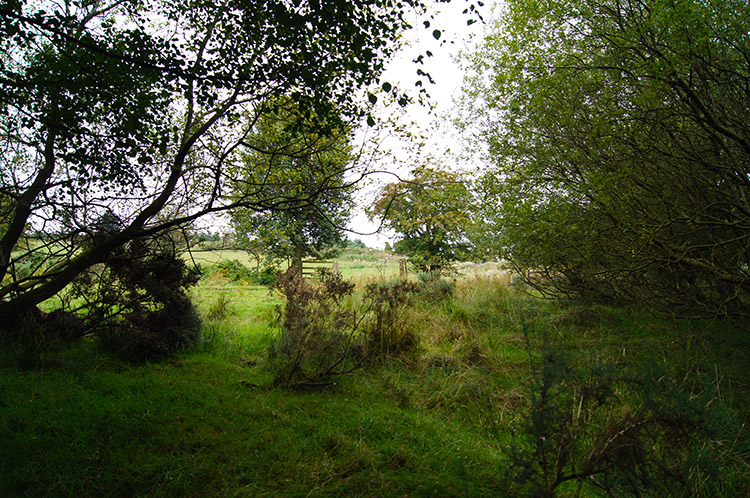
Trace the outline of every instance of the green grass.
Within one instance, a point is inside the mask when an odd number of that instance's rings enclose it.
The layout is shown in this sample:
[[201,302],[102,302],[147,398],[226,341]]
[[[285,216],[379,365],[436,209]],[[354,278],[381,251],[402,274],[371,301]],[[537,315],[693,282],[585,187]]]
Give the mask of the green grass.
[[[363,249],[355,247],[349,247],[339,257],[330,259],[338,261],[340,271],[346,278],[368,278],[372,279],[397,277],[399,272],[399,262],[397,257],[385,257],[386,253],[382,251],[371,249]],[[237,261],[250,268],[256,268],[256,259],[247,252],[239,250],[214,250],[212,251],[197,251],[183,256],[186,261],[204,265],[211,265],[223,261]],[[286,269],[285,262],[279,269]]]
[[[501,471],[507,464],[507,447],[526,407],[529,355],[523,330],[530,331],[533,348],[539,343],[536,333],[542,330],[580,358],[601,357],[624,366],[653,362],[664,363],[668,375],[694,391],[710,390],[712,407],[721,408],[723,431],[713,443],[722,451],[722,487],[713,486],[714,496],[736,496],[748,490],[750,445],[742,424],[750,422],[750,390],[746,368],[750,339],[746,332],[719,324],[675,321],[615,308],[569,305],[535,300],[508,289],[500,279],[470,275],[458,280],[452,297],[444,301],[420,301],[408,312],[408,323],[421,339],[416,354],[383,359],[340,379],[334,387],[306,392],[271,387],[272,374],[265,363],[265,351],[277,333],[275,309],[283,300],[263,287],[229,283],[217,277],[203,281],[191,294],[206,320],[203,345],[195,352],[179,355],[161,363],[133,366],[102,353],[91,340],[41,349],[34,369],[19,369],[17,345],[0,347],[0,496],[159,496],[176,497],[235,496],[282,497],[373,496],[506,496],[508,482]],[[395,275],[373,265],[351,260],[341,267],[359,286]],[[602,496],[588,488],[581,496]]]

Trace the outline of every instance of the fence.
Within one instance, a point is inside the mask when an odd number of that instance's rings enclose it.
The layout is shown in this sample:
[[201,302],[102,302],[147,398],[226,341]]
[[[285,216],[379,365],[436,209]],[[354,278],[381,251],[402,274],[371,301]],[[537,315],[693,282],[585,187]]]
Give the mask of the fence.
[[324,269],[325,265],[329,265],[333,273],[339,273],[339,268],[338,261],[323,261],[309,260],[307,261],[302,261],[302,276],[305,278],[310,278],[314,277],[319,269]]

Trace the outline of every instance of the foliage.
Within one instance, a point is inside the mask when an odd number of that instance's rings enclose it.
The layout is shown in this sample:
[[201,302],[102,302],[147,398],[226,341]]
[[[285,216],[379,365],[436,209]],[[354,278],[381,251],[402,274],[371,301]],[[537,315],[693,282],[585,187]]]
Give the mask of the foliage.
[[553,344],[544,334],[538,356],[528,341],[531,379],[527,386],[528,396],[523,419],[508,449],[509,465],[505,470],[510,492],[515,496],[552,497],[561,495],[567,484],[573,483],[578,497],[583,489],[601,489],[609,496],[677,496],[681,497],[714,496],[707,484],[718,480],[718,455],[708,442],[716,439],[722,422],[711,408],[715,394],[709,385],[702,393],[688,392],[658,364],[643,364],[634,368],[600,361],[595,358],[586,365],[577,364],[564,344]]
[[104,263],[79,276],[71,292],[74,297],[85,300],[83,308],[88,325],[100,339],[105,347],[131,361],[138,362],[163,358],[167,355],[194,347],[199,339],[201,321],[186,291],[191,286],[198,282],[199,276],[196,269],[190,269],[176,253],[174,246],[164,244],[165,240],[136,240],[127,244],[120,250],[110,255]]
[[220,275],[231,282],[242,283],[252,283],[258,285],[262,285],[271,286],[275,280],[277,270],[276,267],[269,265],[264,266],[255,270],[249,268],[237,260],[222,260],[201,270],[205,275]]
[[327,259],[334,256],[346,246],[347,241],[343,229],[349,219],[354,185],[344,180],[352,160],[349,132],[343,127],[334,127],[316,116],[305,117],[293,102],[278,101],[274,110],[256,121],[247,143],[250,149],[233,175],[241,180],[236,186],[234,196],[245,199],[274,199],[275,211],[261,211],[241,208],[231,211],[232,225],[241,242],[252,244],[270,260],[290,260],[299,268],[303,258]]
[[[399,46],[399,34],[428,9],[420,0],[398,2],[365,0],[234,2],[151,1],[137,2],[65,2],[14,0],[0,5],[0,158],[0,322],[15,318],[58,293],[85,271],[130,241],[187,224],[204,215],[241,207],[264,210],[280,207],[277,194],[227,197],[244,178],[232,176],[233,167],[242,161],[259,118],[274,113],[277,98],[293,101],[303,120],[313,115],[332,128],[360,120],[367,115],[364,88],[377,85],[405,105],[411,98],[380,78],[385,62]],[[42,233],[44,264],[31,276],[15,271],[32,255],[20,242],[29,230]],[[310,198],[292,199],[291,205],[304,205]],[[319,192],[332,188],[321,184]]]
[[483,244],[489,251],[509,259],[539,290],[632,302],[692,316],[747,316],[750,285],[750,216],[748,168],[750,153],[748,91],[750,44],[746,22],[750,12],[747,2],[681,0],[612,2],[597,0],[557,0],[541,5],[534,1],[511,0],[481,47],[470,57],[476,74],[467,92],[464,124],[475,131],[492,165],[480,185],[484,221],[493,237]]
[[409,256],[409,261],[421,271],[440,271],[455,261],[464,258],[468,249],[468,242],[465,236],[466,227],[471,223],[470,207],[472,202],[472,196],[461,175],[441,169],[419,166],[412,171],[412,179],[386,185],[381,191],[378,199],[368,211],[369,219],[382,218],[384,226],[394,230],[399,238],[392,247],[397,253]]
[[304,278],[294,267],[283,273],[279,271],[272,289],[277,290],[287,299],[284,309],[277,308],[281,325],[281,335],[270,345],[269,358],[275,374],[275,383],[279,385],[306,387],[328,385],[338,376],[351,372],[361,363],[361,359],[352,354],[355,346],[354,335],[358,325],[355,316],[342,308],[342,300],[353,292],[354,284],[343,280],[339,273],[321,272],[319,286]]

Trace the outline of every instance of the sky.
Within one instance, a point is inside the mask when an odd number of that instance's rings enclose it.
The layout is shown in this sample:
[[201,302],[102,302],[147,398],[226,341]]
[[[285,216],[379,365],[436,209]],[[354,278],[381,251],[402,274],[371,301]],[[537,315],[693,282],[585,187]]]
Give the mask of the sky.
[[[408,128],[417,134],[421,133],[427,136],[426,144],[422,149],[421,156],[428,154],[450,167],[453,161],[451,153],[460,150],[460,143],[449,125],[440,117],[451,112],[454,97],[458,95],[463,81],[464,71],[455,59],[464,47],[469,47],[482,36],[483,24],[479,21],[468,26],[467,21],[478,18],[473,13],[463,14],[463,10],[478,2],[467,0],[454,0],[447,4],[437,4],[437,12],[433,19],[415,17],[414,28],[407,33],[407,45],[387,66],[382,80],[405,89],[413,89],[418,77],[417,72],[420,68],[432,76],[434,84],[425,83],[434,109],[414,103],[407,107],[400,118],[401,123],[415,122]],[[395,234],[384,231],[379,234],[363,235],[378,230],[378,223],[369,221],[364,213],[377,189],[377,184],[366,186],[360,196],[359,209],[354,214],[350,224],[350,229],[361,233],[349,233],[349,239],[359,239],[369,246],[382,249],[386,241],[393,243]],[[382,164],[382,168],[403,175],[409,174],[410,162],[418,160],[412,147],[398,136],[386,136],[380,144],[381,152],[389,152],[393,159]],[[427,51],[433,52],[433,56],[424,58],[424,66],[412,62],[416,56]],[[381,184],[395,181],[394,177],[382,174],[377,180]],[[485,19],[489,18],[489,7],[479,7],[481,14]],[[440,40],[434,39],[433,32],[437,28],[444,30]],[[425,20],[431,23],[427,29],[423,24]],[[383,110],[384,114],[398,109]]]

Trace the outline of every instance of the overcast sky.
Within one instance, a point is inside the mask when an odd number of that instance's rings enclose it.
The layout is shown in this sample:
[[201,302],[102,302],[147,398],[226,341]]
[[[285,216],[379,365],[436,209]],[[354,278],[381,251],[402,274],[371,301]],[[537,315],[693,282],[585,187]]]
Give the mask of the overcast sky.
[[[464,75],[459,64],[454,60],[461,49],[470,45],[481,36],[483,29],[481,21],[468,26],[466,21],[478,19],[475,14],[462,14],[475,1],[454,0],[450,3],[437,5],[438,12],[434,19],[422,18],[413,20],[414,27],[407,35],[409,43],[388,65],[383,80],[405,89],[412,89],[419,78],[416,70],[421,69],[433,76],[434,84],[424,82],[435,108],[431,112],[428,107],[415,104],[409,105],[400,121],[406,123],[413,121],[417,126],[409,126],[416,134],[425,133],[429,139],[422,154],[429,154],[447,166],[451,166],[452,159],[448,150],[456,151],[459,144],[450,127],[441,120],[441,116],[451,111],[454,96],[460,91]],[[382,168],[404,175],[408,173],[414,153],[408,143],[396,136],[387,136],[381,143],[381,150],[392,154],[394,161],[386,161]],[[371,232],[377,229],[377,223],[369,223],[363,211],[376,186],[370,186],[365,191],[361,206],[353,216],[350,228],[358,232]],[[393,234],[385,232],[377,235],[359,235],[351,232],[350,239],[361,239],[370,247],[383,248],[386,241],[393,243]],[[424,58],[424,65],[418,65],[412,62],[418,55],[431,51],[434,57]],[[438,41],[434,38],[433,32],[437,27],[445,31]],[[480,12],[486,20],[489,16],[489,7],[480,7]],[[378,179],[383,182],[395,181],[393,177],[384,176]],[[424,27],[424,20],[431,22],[429,28]],[[397,112],[396,108],[382,112]]]

